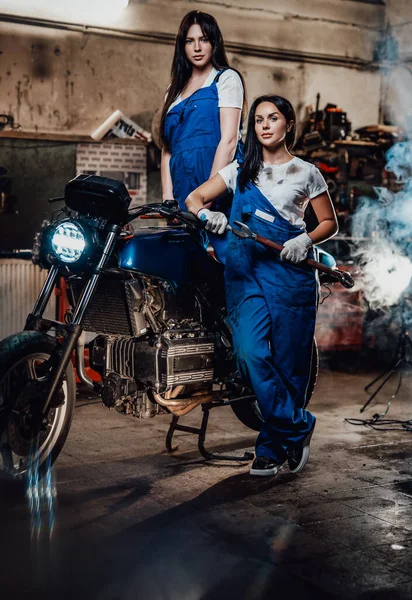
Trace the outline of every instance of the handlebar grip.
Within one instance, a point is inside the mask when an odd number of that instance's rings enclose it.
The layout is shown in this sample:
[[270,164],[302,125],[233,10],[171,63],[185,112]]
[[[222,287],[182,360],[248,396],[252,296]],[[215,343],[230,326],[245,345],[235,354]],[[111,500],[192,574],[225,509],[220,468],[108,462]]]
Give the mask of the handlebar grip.
[[162,203],[165,207],[169,209],[176,210],[180,207],[179,206],[178,202],[174,199],[165,199]]

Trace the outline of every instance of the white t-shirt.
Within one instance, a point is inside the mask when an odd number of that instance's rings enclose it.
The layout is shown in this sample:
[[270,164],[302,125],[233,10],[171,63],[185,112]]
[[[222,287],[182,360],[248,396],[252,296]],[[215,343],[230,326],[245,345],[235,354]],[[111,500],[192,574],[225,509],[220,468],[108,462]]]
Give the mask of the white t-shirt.
[[[217,83],[218,99],[218,108],[229,107],[242,109],[244,93],[242,82],[237,72],[231,69],[226,69],[220,76]],[[209,75],[204,83],[201,87],[203,88],[208,87],[212,84],[216,76],[219,71],[213,67]],[[181,95],[179,95],[173,103],[169,107],[168,111],[182,101]]]
[[[309,201],[328,189],[326,182],[320,172],[314,165],[295,156],[292,160],[280,165],[272,165],[265,163],[258,175],[256,185],[262,193],[276,209],[282,217],[298,228],[305,229],[305,224],[303,218],[306,207]],[[236,160],[217,172],[223,179],[229,191],[235,192],[238,173],[238,164]]]

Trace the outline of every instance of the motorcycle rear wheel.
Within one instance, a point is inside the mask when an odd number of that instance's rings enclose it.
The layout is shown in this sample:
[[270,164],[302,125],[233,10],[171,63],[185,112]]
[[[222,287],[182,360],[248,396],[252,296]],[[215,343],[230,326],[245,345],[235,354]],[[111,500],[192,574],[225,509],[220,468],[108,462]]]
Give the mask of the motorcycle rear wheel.
[[[238,419],[247,427],[255,431],[260,431],[263,424],[263,419],[257,400],[246,400],[232,403],[231,406]],[[313,346],[311,368],[310,377],[308,385],[305,405],[305,409],[307,407],[313,394],[316,384],[318,375],[319,363],[319,355],[316,340],[314,340]]]
[[73,416],[76,397],[76,384],[73,366],[69,362],[59,393],[63,402],[61,406],[51,408],[47,416],[48,424],[39,434],[35,431],[26,417],[35,398],[31,391],[36,389],[36,383],[41,382],[44,377],[41,367],[49,358],[57,343],[54,338],[39,332],[25,331],[8,337],[0,342],[0,470],[13,477],[26,476],[34,468],[40,480],[59,454],[67,437]]

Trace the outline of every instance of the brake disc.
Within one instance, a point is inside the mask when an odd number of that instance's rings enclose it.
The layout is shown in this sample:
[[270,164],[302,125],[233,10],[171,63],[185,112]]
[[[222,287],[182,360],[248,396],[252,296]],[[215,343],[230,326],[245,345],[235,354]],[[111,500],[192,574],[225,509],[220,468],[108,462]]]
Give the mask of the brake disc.
[[27,456],[37,447],[39,435],[44,430],[44,426],[41,420],[34,418],[32,408],[33,402],[36,398],[40,398],[43,392],[42,382],[35,380],[30,380],[13,402],[7,430],[8,438],[8,442],[12,452],[19,456]]

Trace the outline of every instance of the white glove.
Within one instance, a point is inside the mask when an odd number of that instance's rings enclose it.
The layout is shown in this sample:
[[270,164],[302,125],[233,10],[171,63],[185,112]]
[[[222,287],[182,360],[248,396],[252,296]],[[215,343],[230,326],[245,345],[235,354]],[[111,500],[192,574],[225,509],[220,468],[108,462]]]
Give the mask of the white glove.
[[198,211],[197,216],[200,220],[206,220],[205,229],[210,232],[216,234],[221,235],[225,232],[228,222],[227,218],[223,213],[219,212],[211,211],[205,208],[203,208]]
[[298,263],[302,261],[306,258],[308,251],[313,244],[312,240],[306,233],[302,233],[296,237],[286,241],[283,245],[283,249],[280,254],[281,260],[285,260],[289,261],[293,263]]

